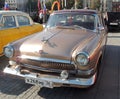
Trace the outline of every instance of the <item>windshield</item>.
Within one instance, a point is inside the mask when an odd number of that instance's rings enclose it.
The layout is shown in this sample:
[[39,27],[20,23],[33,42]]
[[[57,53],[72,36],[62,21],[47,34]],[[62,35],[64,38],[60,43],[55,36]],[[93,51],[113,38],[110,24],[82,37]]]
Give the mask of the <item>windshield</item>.
[[46,27],[48,28],[58,26],[70,26],[74,27],[72,26],[86,28],[87,29],[94,30],[95,28],[95,16],[91,14],[75,13],[74,14],[68,13],[64,13],[62,14],[52,14],[49,19]]

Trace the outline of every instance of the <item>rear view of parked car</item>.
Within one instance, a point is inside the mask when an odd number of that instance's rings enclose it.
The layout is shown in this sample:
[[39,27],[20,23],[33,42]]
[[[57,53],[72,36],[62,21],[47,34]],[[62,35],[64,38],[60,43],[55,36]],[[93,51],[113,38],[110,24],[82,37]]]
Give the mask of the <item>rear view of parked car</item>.
[[109,12],[107,13],[108,17],[108,22],[107,23],[109,31],[120,31],[120,12]]
[[38,24],[39,23],[34,23],[30,16],[27,14],[23,12],[17,11],[5,11],[1,10],[0,13],[0,55],[4,54],[3,53],[3,47],[8,43],[21,38],[34,33],[38,32],[43,30],[43,29],[42,25]]
[[49,87],[49,88],[65,86],[70,87],[74,87],[85,88],[91,86],[96,83],[95,82],[97,77],[98,69],[98,63],[102,54],[104,53],[104,49],[106,44],[106,36],[107,34],[103,18],[102,17],[101,13],[98,12],[94,10],[80,9],[82,10],[66,10],[56,11],[51,14],[45,28],[42,32],[26,37],[15,42],[13,42],[4,47],[4,53],[9,59],[9,66],[8,66],[4,69],[4,73],[6,73],[18,76],[24,78],[26,83],[42,86],[40,87]]

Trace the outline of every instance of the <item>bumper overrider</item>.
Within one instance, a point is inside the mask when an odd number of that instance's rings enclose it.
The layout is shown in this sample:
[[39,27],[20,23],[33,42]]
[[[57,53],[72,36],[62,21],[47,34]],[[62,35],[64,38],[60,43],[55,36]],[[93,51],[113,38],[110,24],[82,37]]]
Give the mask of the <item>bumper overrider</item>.
[[42,74],[38,75],[38,74],[33,72],[32,74],[32,72],[24,74],[23,75],[20,71],[20,67],[18,66],[15,67],[17,68],[12,68],[9,66],[8,66],[4,69],[4,73],[6,73],[18,76],[24,78],[26,83],[32,84],[35,85],[39,85],[41,87],[46,87],[50,88],[57,87],[65,86],[69,87],[73,87],[86,88],[94,84],[95,82],[96,77],[96,73],[88,78],[74,78],[76,77],[72,78],[62,78],[61,76],[57,76],[45,74],[44,75]]

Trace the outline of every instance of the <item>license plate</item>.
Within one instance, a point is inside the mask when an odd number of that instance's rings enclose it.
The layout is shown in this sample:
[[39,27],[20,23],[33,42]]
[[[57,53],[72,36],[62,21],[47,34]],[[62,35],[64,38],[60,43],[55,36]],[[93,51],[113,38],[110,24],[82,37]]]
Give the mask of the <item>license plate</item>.
[[49,81],[38,79],[40,78],[34,78],[26,77],[25,80],[25,82],[31,84],[35,85],[39,85],[40,87],[44,87],[53,88],[53,83]]
[[110,23],[110,25],[118,25],[118,23]]

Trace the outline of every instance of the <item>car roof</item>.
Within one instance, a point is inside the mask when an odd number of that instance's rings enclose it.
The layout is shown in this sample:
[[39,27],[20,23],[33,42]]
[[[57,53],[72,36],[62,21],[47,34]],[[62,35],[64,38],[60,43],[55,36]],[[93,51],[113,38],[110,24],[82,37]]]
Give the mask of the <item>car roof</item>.
[[9,15],[10,14],[15,14],[13,15],[17,14],[15,15],[20,14],[28,16],[28,14],[24,12],[20,11],[12,10],[0,10],[0,14],[4,14],[5,16],[5,14]]
[[74,13],[81,12],[79,13],[84,13],[93,14],[97,14],[99,12],[97,10],[85,9],[66,9],[62,10],[54,11],[52,12],[57,14],[62,13],[72,13],[70,12]]

